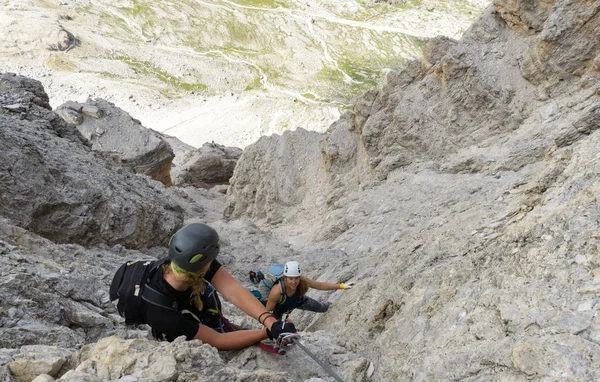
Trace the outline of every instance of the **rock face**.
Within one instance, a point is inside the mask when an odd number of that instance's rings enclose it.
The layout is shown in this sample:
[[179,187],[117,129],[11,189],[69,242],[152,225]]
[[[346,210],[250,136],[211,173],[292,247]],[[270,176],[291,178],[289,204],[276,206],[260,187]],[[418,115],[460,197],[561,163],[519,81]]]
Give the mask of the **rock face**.
[[87,341],[96,339],[116,329],[115,309],[109,300],[107,286],[118,266],[127,259],[148,258],[150,256],[118,246],[108,249],[87,250],[82,246],[71,244],[59,245],[23,229],[15,226],[3,218],[0,222],[0,254],[5,265],[1,273],[3,280],[0,295],[1,300],[0,327],[1,336],[0,349],[20,349],[25,346],[36,345],[55,346],[62,349],[71,349],[71,353]]
[[237,162],[242,153],[242,149],[233,147],[227,147],[213,143],[205,143],[200,149],[187,152],[182,158],[178,160],[179,164],[173,168],[172,172],[173,184],[178,185],[189,185],[200,188],[209,188],[216,185],[228,184],[229,180],[233,174],[234,169]]
[[342,278],[350,271],[359,286],[340,294],[328,313],[317,317],[295,311],[294,321],[337,335],[351,349],[361,349],[374,364],[374,380],[533,380],[556,379],[593,380],[600,378],[600,369],[594,361],[600,357],[597,290],[600,286],[597,228],[600,214],[597,199],[600,104],[600,75],[598,64],[600,17],[598,2],[497,0],[459,42],[437,37],[425,48],[423,58],[389,74],[384,89],[367,93],[324,136],[300,131],[264,138],[246,149],[234,173],[228,195],[227,215],[232,218],[251,218],[261,226],[287,236],[293,249],[306,248],[302,243],[322,241],[343,254],[327,259],[336,270],[321,268],[321,279]]
[[122,167],[113,168],[109,159],[91,150],[86,140],[73,125],[68,124],[50,110],[48,99],[39,82],[10,74],[1,74],[0,79],[0,186],[0,214],[11,219],[20,226],[57,242],[89,245],[101,243],[120,244],[131,247],[160,245],[182,223],[183,213],[181,207],[170,202],[163,187]]
[[[323,135],[314,134],[309,140],[305,131],[264,138],[246,150],[232,180],[228,213],[232,217],[247,216],[268,221],[281,221],[282,216],[272,217],[264,210],[269,209],[280,215],[296,216],[302,208],[310,219],[311,210],[329,207],[343,196],[386,178],[391,171],[423,164],[450,173],[517,171],[544,158],[554,144],[561,148],[594,131],[598,108],[594,93],[598,86],[598,69],[593,51],[597,48],[596,13],[567,3],[541,2],[538,7],[527,1],[496,1],[460,42],[441,37],[434,39],[426,46],[421,60],[409,62],[403,69],[389,73],[387,84],[381,91],[368,92]],[[283,153],[294,152],[313,159],[312,169],[307,169]],[[540,118],[554,127],[541,133],[533,126]],[[263,171],[252,171],[266,166],[270,172],[287,174],[274,181]],[[557,107],[568,107],[570,113],[562,122],[556,121],[561,112]],[[547,50],[543,60],[532,61],[526,57],[538,56]],[[299,183],[313,192],[295,192]],[[567,99],[566,90],[582,90]],[[529,75],[530,71],[544,76],[535,80]],[[277,203],[290,207],[282,210],[276,207]],[[321,154],[315,151],[316,141],[320,146]],[[567,117],[575,126],[568,129]],[[562,25],[559,34],[556,30],[558,22]],[[566,47],[573,45],[575,55]],[[506,140],[512,143],[500,148]],[[556,37],[548,40],[549,33]],[[556,99],[548,100],[556,93]]]
[[144,174],[167,185],[171,184],[170,170],[174,154],[169,144],[157,133],[149,129],[144,128],[139,121],[133,118],[127,113],[113,104],[102,99],[94,99],[82,104],[70,101],[59,106],[56,111],[65,121],[75,124],[83,136],[91,142],[92,149],[105,153],[114,160],[131,168],[137,173]]

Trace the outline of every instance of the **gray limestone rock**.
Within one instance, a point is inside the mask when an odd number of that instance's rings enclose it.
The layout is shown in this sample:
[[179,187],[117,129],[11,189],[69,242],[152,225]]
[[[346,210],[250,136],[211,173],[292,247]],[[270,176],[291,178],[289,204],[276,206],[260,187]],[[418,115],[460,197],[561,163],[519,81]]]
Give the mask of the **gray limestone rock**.
[[[327,181],[322,177],[326,175],[315,163],[319,163],[321,157],[320,142],[322,137],[319,133],[299,129],[294,132],[285,132],[280,136],[263,137],[256,143],[247,148],[242,155],[232,177],[232,184],[228,191],[230,203],[225,212],[226,216],[234,218],[246,215],[275,224],[283,221],[284,217],[301,213],[312,206],[317,202],[316,198],[322,198],[322,187],[327,187]],[[319,185],[319,178],[325,181]],[[280,206],[289,207],[281,210]]]
[[542,29],[545,21],[548,17],[555,1],[551,0],[539,0],[535,1],[523,0],[513,0],[509,1],[503,0],[494,0],[493,5],[495,10],[505,22],[509,28],[529,34],[539,33]]
[[[419,67],[412,61],[402,70],[388,75],[388,83],[381,91],[368,93],[325,134],[312,136],[301,130],[264,139],[247,148],[239,161],[228,194],[228,217],[250,218],[263,229],[270,229],[287,239],[299,257],[310,263],[323,256],[325,264],[314,276],[322,281],[352,279],[357,287],[331,294],[316,291],[311,294],[334,302],[326,314],[293,311],[292,320],[313,330],[334,333],[347,349],[360,349],[372,363],[372,380],[594,380],[600,377],[597,319],[599,282],[597,182],[599,178],[597,112],[600,101],[593,80],[579,81],[593,71],[599,45],[597,4],[558,1],[534,2],[496,1],[458,43],[437,38],[429,44]],[[322,243],[339,253],[315,257],[306,242]],[[294,164],[299,152],[309,160],[302,168]],[[311,151],[319,143],[321,154]],[[529,59],[535,51],[535,64]]]
[[101,99],[91,99],[82,104],[70,101],[59,106],[56,111],[65,121],[75,124],[84,137],[89,140],[92,145],[92,149],[106,154],[116,161],[132,169],[137,173],[144,174],[167,185],[171,185],[171,166],[174,155],[170,146],[158,133],[146,128],[124,111],[113,104]]
[[600,23],[599,4],[595,2],[574,3],[569,1],[550,2],[554,5],[552,12],[543,19],[543,29],[536,37],[530,49],[524,53],[522,68],[523,76],[535,84],[543,84],[548,92],[562,92],[564,81],[580,77],[593,70],[593,61],[597,54],[597,42],[600,38],[598,27]]
[[47,374],[41,374],[32,380],[32,382],[51,382],[55,381],[55,378]]
[[242,153],[243,149],[232,147],[227,147],[213,143],[205,143],[200,149],[188,151],[178,160],[178,164],[172,169],[171,174],[174,185],[189,185],[200,188],[210,188],[216,185],[228,184],[238,160]]
[[31,381],[36,377],[40,375],[45,374],[56,378],[67,359],[71,355],[71,351],[53,346],[38,345],[22,346],[19,352],[14,355],[14,360],[8,364],[9,369],[19,382],[27,382]]
[[39,82],[10,74],[1,74],[0,79],[0,104],[13,104],[12,100],[17,99],[28,105],[28,111],[22,116],[0,107],[0,183],[2,191],[0,195],[0,213],[25,228],[58,242],[74,242],[86,245],[102,243],[121,244],[131,247],[159,245],[182,223],[183,213],[181,208],[170,201],[164,187],[143,176],[136,175],[127,168],[114,165],[111,161],[90,149],[85,138],[72,126],[50,110],[46,96]]

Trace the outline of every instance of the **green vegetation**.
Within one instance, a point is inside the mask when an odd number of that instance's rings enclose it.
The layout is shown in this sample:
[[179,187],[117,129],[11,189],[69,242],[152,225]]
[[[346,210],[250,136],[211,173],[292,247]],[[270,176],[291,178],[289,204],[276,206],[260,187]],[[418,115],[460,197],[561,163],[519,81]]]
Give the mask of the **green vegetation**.
[[408,9],[415,8],[419,7],[423,5],[423,0],[394,0],[386,1],[375,3],[371,0],[357,0],[358,3],[367,9],[371,9],[375,10],[380,13],[393,11],[399,9]]
[[257,90],[263,89],[263,84],[262,86],[261,80],[259,76],[256,76],[254,80],[254,81],[248,84],[244,90],[244,91],[248,91]]
[[329,83],[343,83],[344,79],[340,71],[335,68],[330,67],[325,65],[321,70],[316,76],[319,81]]
[[115,80],[122,80],[124,79],[120,76],[110,72],[104,71],[98,73],[101,77],[110,79]]
[[279,78],[281,74],[285,72],[286,68],[285,67],[281,67],[277,68],[269,66],[265,64],[263,64],[258,65],[258,66],[263,73],[267,76],[269,81],[272,82]]
[[133,0],[133,7],[118,7],[118,9],[133,16],[143,16],[146,18],[151,18],[156,16],[156,13],[152,10],[150,6],[144,4],[144,2],[139,0]]
[[278,126],[277,125],[276,131],[279,133],[283,133],[285,131],[290,129],[290,126],[288,122],[283,122],[283,123]]
[[239,22],[236,20],[224,20],[222,25],[226,27],[229,34],[230,39],[235,45],[239,44],[243,45],[247,42],[251,42],[257,40],[257,32],[258,28],[254,26],[248,26]]
[[301,95],[305,98],[317,101],[318,100],[316,96],[312,93],[308,93],[308,92],[306,93],[302,93]]
[[[378,71],[367,63],[361,62],[350,61],[347,59],[342,61],[338,61],[338,65],[346,74],[350,76],[353,80],[363,82],[367,81],[371,81],[373,77]],[[370,83],[375,84],[375,81]]]
[[138,40],[132,32],[127,23],[123,18],[115,16],[111,14],[101,13],[99,16],[101,23],[105,25],[110,25],[111,35],[123,41],[129,41],[133,42]]
[[438,2],[435,9],[444,13],[458,14],[463,15],[470,15],[469,20],[473,20],[480,15],[481,9],[477,8],[476,6],[472,5],[468,2],[459,0],[444,0]]
[[234,3],[240,5],[249,7],[272,8],[289,8],[289,4],[285,1],[273,0],[230,0]]
[[169,86],[176,91],[181,90],[190,92],[192,91],[200,93],[205,93],[208,88],[205,84],[199,83],[191,83],[185,82],[153,65],[152,63],[145,61],[141,61],[128,57],[122,56],[117,58],[127,64],[137,73],[154,78]]

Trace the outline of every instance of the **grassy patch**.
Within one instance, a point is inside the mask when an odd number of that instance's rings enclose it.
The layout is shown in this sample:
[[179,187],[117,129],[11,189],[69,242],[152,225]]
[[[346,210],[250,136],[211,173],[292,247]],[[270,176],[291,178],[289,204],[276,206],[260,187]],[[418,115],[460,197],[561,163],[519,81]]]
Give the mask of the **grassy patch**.
[[257,76],[250,84],[248,84],[244,90],[245,91],[259,90],[263,89],[263,85],[262,85],[260,77]]
[[304,97],[304,98],[316,101],[318,100],[316,96],[312,93],[303,93],[300,95]]
[[260,29],[255,26],[243,24],[234,19],[232,20],[223,20],[222,25],[226,27],[229,36],[229,40],[238,47],[239,45],[243,46],[247,43],[252,43],[260,39],[260,36],[256,32]]
[[124,41],[128,41],[137,40],[129,37],[132,33],[127,23],[123,18],[114,16],[110,14],[103,13],[99,15],[100,22],[105,25],[110,25],[111,34],[119,39]]
[[158,80],[167,85],[176,91],[181,90],[190,92],[192,91],[200,93],[204,93],[208,89],[207,85],[200,83],[191,83],[185,82],[180,79],[157,67],[150,62],[137,60],[133,58],[122,56],[115,58],[126,63],[133,70],[137,73],[146,76],[158,79]]
[[[219,6],[212,7],[194,0],[151,2],[147,0],[129,0],[112,6],[109,11],[102,7],[89,5],[76,8],[78,13],[95,13],[100,19],[101,26],[100,33],[133,43],[158,37],[157,45],[167,44],[182,48],[189,47],[203,55],[208,51],[214,50],[223,53],[206,54],[210,65],[222,65],[225,78],[229,78],[228,71],[236,72],[236,90],[253,91],[267,91],[261,82],[260,68],[270,85],[297,92],[304,92],[303,97],[319,102],[329,99],[346,100],[367,90],[381,86],[385,79],[383,68],[396,68],[407,58],[418,54],[427,40],[390,32],[379,31],[317,19],[313,28],[316,37],[305,28],[304,21],[299,21],[294,17],[289,18],[281,8],[305,9],[302,4],[281,0],[250,0],[206,1]],[[389,0],[375,3],[371,0],[356,0],[363,8],[345,11],[333,3],[321,2],[324,7],[346,19],[362,20],[375,25],[378,19],[387,20],[386,15],[397,16],[407,9],[421,8],[420,16],[424,19],[444,9],[453,14],[469,14],[473,11],[473,19],[481,12],[462,0]],[[202,74],[188,76],[183,74],[173,75],[147,56],[134,59],[134,53],[117,53],[127,57],[110,57],[126,63],[137,72],[136,81],[146,77],[161,81],[152,83],[171,95],[178,92],[179,97],[186,91],[194,91],[205,95],[213,90],[200,82]],[[325,65],[318,74],[314,75],[319,66],[311,66],[297,78],[289,67],[289,59],[297,54],[318,54],[322,49],[316,38],[325,41],[330,55],[341,69],[356,82],[345,83],[343,74],[320,56],[318,65]],[[182,60],[192,60],[189,66],[194,67],[193,57],[182,57]],[[203,73],[200,69],[190,73]]]
[[282,71],[285,71],[286,69],[285,67],[281,68],[273,68],[269,66],[261,65],[259,65],[259,67],[267,76],[269,80],[274,80],[280,77]]
[[279,8],[277,7],[285,8],[289,8],[289,4],[285,1],[271,0],[232,0],[233,3],[244,6],[266,8],[264,7],[273,8]]
[[133,7],[118,7],[117,9],[124,12],[134,16],[144,16],[145,18],[152,17],[156,16],[156,13],[152,10],[150,6],[143,4],[143,2],[138,0],[133,0]]
[[317,80],[318,80],[327,84],[336,83],[343,83],[344,79],[342,73],[335,68],[328,66],[324,66],[319,72],[316,76]]
[[[143,37],[153,38],[156,37],[154,31],[156,26],[156,22],[160,20],[160,18],[155,10],[143,0],[133,0],[133,7],[117,7],[116,9],[128,16],[138,20]],[[168,22],[173,22],[172,20]]]
[[283,122],[282,124],[276,127],[276,131],[279,133],[284,133],[282,132],[286,131],[290,129],[290,126],[288,122]]
[[[358,3],[366,9],[373,10],[377,13],[385,14],[391,12],[395,10],[403,10],[415,8],[419,7],[423,4],[423,0],[392,0],[384,1],[377,3],[373,3],[372,0],[358,0]],[[445,0],[441,0],[442,2]]]
[[438,2],[438,4],[435,8],[439,11],[450,14],[454,14],[469,15],[468,19],[473,21],[481,14],[482,10],[475,6],[470,4],[466,1],[456,0],[444,0]]
[[375,70],[364,63],[359,62],[355,62],[347,60],[337,62],[339,67],[348,75],[355,81],[364,81],[371,77],[375,72]]
[[113,80],[123,80],[123,77],[120,76],[114,73],[109,72],[105,71],[100,71],[102,72],[98,72],[98,73],[101,77]]

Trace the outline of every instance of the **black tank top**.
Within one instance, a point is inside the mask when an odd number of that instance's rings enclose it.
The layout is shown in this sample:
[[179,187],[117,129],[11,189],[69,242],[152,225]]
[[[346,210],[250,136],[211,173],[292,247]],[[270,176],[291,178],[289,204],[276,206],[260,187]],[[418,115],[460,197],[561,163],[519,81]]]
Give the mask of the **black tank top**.
[[276,304],[274,311],[280,318],[284,314],[290,312],[294,309],[300,306],[301,298],[300,292],[300,288],[298,287],[295,292],[292,296],[286,296],[286,300],[282,303]]

